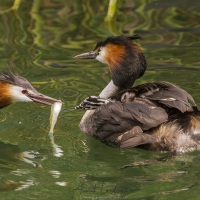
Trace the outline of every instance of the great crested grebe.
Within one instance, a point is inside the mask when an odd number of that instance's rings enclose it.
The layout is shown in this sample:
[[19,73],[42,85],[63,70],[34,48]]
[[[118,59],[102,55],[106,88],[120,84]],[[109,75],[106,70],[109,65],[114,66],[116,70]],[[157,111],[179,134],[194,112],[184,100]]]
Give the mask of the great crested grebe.
[[57,102],[60,102],[60,100],[55,99],[42,94],[35,90],[29,81],[22,77],[17,74],[12,73],[8,72],[3,72],[1,76],[0,77],[0,109],[1,109],[15,102],[35,102],[46,105],[50,106],[53,104],[52,103],[47,101]]
[[79,125],[81,130],[86,133],[95,137],[105,143],[116,146],[120,148],[126,148],[139,147],[154,150],[172,151],[177,153],[182,152],[191,151],[199,148],[200,136],[200,113],[191,95],[179,87],[169,82],[156,82],[139,85],[132,87],[133,83],[144,74],[147,65],[144,55],[138,46],[131,41],[140,38],[138,34],[131,36],[120,36],[110,37],[103,41],[97,43],[93,51],[75,56],[76,59],[96,59],[102,63],[106,63],[109,67],[112,79],[109,84],[105,87],[98,97],[92,96],[87,98],[76,108],[83,109],[88,109],[84,115]]

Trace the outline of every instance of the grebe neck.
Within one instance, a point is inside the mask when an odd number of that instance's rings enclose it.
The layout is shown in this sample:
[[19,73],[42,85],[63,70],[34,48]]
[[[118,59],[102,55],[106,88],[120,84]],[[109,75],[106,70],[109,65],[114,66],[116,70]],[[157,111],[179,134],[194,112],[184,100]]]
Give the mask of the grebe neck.
[[115,96],[120,90],[120,88],[114,84],[112,80],[108,83],[108,84],[102,91],[99,95],[100,98],[104,98],[107,99]]

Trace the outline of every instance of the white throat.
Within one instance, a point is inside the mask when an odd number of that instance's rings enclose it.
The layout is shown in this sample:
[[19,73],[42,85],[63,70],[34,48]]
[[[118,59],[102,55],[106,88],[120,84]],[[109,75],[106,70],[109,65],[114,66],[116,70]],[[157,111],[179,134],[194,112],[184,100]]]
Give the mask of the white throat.
[[115,95],[119,90],[119,88],[114,84],[112,80],[109,82],[109,83],[102,91],[99,95],[100,98],[105,98],[106,99],[111,97]]
[[33,101],[24,94],[22,94],[22,92],[23,88],[19,86],[13,85],[10,87],[10,93],[12,97],[13,102],[31,102]]

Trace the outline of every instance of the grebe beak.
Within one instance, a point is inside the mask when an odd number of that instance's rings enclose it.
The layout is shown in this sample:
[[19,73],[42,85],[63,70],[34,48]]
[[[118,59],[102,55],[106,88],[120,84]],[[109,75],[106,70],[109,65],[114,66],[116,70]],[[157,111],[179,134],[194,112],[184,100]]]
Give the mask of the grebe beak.
[[95,51],[91,51],[89,52],[77,55],[73,58],[77,59],[95,59],[97,57],[97,53]]
[[27,94],[28,97],[34,102],[46,105],[48,106],[52,106],[53,103],[47,101],[57,102],[61,102],[63,101],[59,100],[53,98],[39,93],[40,94]]

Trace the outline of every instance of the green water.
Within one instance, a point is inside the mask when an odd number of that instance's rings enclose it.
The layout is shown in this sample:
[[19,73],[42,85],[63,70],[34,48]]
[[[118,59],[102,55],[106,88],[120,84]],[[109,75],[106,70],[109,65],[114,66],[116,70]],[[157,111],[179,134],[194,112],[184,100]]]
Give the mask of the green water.
[[[54,138],[48,138],[50,108],[32,103],[18,103],[0,111],[0,200],[52,200],[113,199],[160,200],[183,199],[196,200],[200,199],[200,155],[198,151],[178,156],[171,156],[167,154],[136,149],[122,150],[109,147],[84,134],[79,130],[78,125],[84,112],[72,109],[89,95],[97,95],[110,80],[109,70],[106,66],[96,61],[76,61],[72,57],[83,52],[92,50],[97,42],[111,35],[132,34],[140,34],[144,39],[139,42],[145,53],[148,63],[148,69],[144,77],[137,81],[137,84],[153,81],[164,80],[178,84],[192,94],[200,106],[199,84],[200,46],[200,2],[196,0],[167,0],[119,0],[117,6],[115,17],[109,21],[105,22],[108,6],[108,1],[80,0],[37,0],[31,1],[21,0],[17,11],[0,12],[0,70],[8,69],[18,73],[27,78],[40,92],[64,101],[63,108],[56,125]],[[0,1],[0,10],[5,11],[12,6],[13,1]]]

